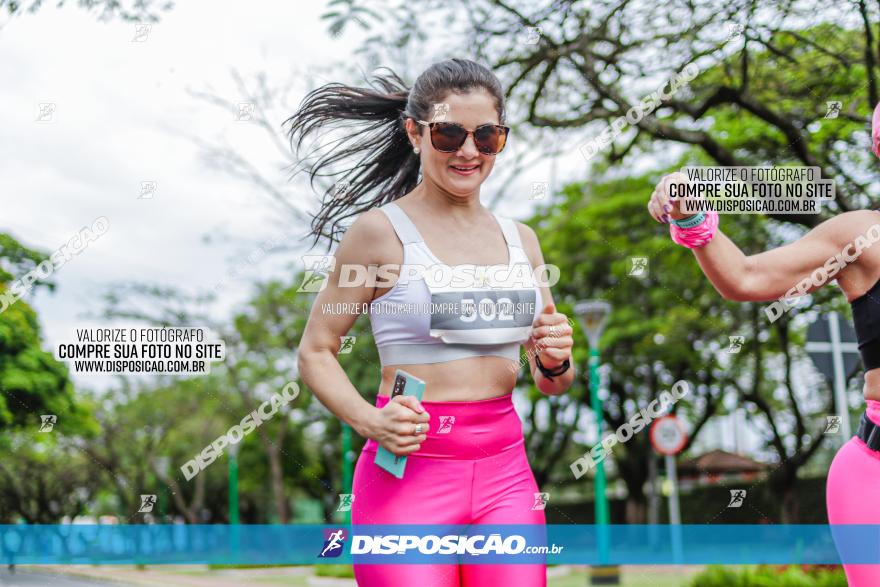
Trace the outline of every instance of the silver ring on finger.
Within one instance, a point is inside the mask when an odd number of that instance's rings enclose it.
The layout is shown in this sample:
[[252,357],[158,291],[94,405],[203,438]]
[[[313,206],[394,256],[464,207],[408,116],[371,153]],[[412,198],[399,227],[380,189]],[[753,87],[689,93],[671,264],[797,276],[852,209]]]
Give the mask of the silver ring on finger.
[[423,430],[423,424],[418,424],[415,426],[415,430],[414,434],[417,435],[421,434]]

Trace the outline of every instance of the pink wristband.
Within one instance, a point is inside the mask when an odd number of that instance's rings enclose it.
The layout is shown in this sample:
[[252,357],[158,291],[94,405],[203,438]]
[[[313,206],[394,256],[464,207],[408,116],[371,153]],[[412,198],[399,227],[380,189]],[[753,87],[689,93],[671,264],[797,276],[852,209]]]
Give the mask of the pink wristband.
[[691,228],[680,228],[674,224],[670,224],[670,233],[673,241],[679,244],[692,249],[702,247],[709,243],[716,234],[719,223],[718,213],[713,210],[705,213],[705,219],[698,225]]

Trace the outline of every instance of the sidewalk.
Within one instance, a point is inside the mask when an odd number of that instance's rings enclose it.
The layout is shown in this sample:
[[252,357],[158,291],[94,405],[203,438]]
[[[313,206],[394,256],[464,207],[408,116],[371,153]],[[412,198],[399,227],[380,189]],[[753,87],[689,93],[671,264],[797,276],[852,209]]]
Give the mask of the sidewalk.
[[[256,585],[298,587],[357,587],[354,579],[348,579],[314,576],[315,566],[289,566],[273,568],[235,569],[226,570],[211,569],[206,565],[151,565],[142,570],[130,565],[110,565],[102,566],[80,565],[22,565],[22,570],[30,569],[48,574],[64,575],[143,587],[246,587]],[[620,569],[624,578],[621,586],[683,587],[689,583],[688,578],[704,568],[697,566],[676,567],[668,566],[625,566]],[[549,585],[583,585],[586,577],[587,567],[579,565],[561,565],[548,568]]]
[[206,565],[149,565],[142,570],[130,565],[109,565],[103,566],[81,565],[29,565],[21,569],[32,568],[44,573],[81,577],[144,587],[245,587],[258,582],[268,585],[277,585],[300,586],[355,587],[355,582],[350,580],[316,577],[312,576],[314,571],[313,567],[287,567],[221,570],[211,569]]

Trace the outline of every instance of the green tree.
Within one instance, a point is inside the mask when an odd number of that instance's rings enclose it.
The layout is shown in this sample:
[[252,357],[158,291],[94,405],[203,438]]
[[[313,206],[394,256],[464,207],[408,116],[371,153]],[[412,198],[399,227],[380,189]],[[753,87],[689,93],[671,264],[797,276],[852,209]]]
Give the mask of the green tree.
[[[9,298],[0,304],[0,444],[4,457],[0,466],[0,518],[11,522],[19,517],[30,523],[56,523],[63,517],[79,515],[96,489],[90,476],[91,464],[67,442],[73,436],[94,434],[95,426],[89,401],[76,395],[65,364],[56,360],[52,352],[43,348],[42,336],[37,314],[25,299]],[[23,245],[8,234],[0,233],[0,298],[14,282],[48,259],[47,255]],[[44,287],[54,291],[54,282],[37,280],[32,290]],[[79,490],[70,492],[70,482],[78,483]]]
[[[225,460],[221,457],[187,483],[184,479],[180,467],[231,426],[235,412],[228,409],[224,403],[237,400],[222,389],[222,379],[213,374],[200,377],[183,378],[137,385],[121,378],[119,385],[104,392],[99,397],[100,409],[95,413],[101,429],[93,438],[79,439],[78,445],[98,467],[105,495],[112,496],[110,504],[98,512],[119,515],[125,523],[142,523],[146,519],[140,511],[142,495],[155,495],[162,504],[168,503],[168,513],[178,513],[190,523],[204,523],[203,511],[211,512],[210,520],[225,520],[227,507],[224,500],[227,484]],[[157,515],[160,508],[154,507],[151,515]]]
[[[65,364],[56,360],[52,352],[44,349],[37,314],[23,298],[13,300],[8,298],[6,303],[0,302],[0,388],[0,433],[24,426],[36,430],[40,427],[42,415],[53,415],[57,417],[56,428],[70,434],[82,431],[89,427],[89,415],[86,409],[75,402],[75,393]],[[0,298],[4,295],[15,281],[49,259],[47,255],[24,246],[9,235],[0,233]],[[37,280],[32,291],[42,287],[54,290],[55,283]]]
[[65,517],[72,518],[86,513],[88,504],[96,495],[100,487],[95,463],[63,437],[59,431],[40,431],[30,429],[4,433],[2,440],[4,456],[0,461],[0,519],[5,523],[14,523],[20,518],[30,524],[57,524]]

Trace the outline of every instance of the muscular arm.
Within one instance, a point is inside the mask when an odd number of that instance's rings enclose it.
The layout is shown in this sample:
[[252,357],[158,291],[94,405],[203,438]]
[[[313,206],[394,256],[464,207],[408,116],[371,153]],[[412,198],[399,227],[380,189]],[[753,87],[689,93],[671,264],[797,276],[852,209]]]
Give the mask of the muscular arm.
[[387,227],[379,216],[381,212],[374,210],[361,215],[346,232],[335,253],[335,267],[328,277],[325,288],[319,293],[313,305],[302,339],[298,357],[298,365],[301,378],[322,404],[342,420],[352,426],[361,436],[370,438],[371,420],[378,409],[366,401],[351,383],[337,359],[337,353],[341,344],[340,337],[345,336],[357,318],[358,313],[322,313],[322,305],[328,304],[332,307],[344,304],[362,307],[370,303],[374,290],[373,286],[339,287],[341,265],[349,264],[365,266],[378,263],[384,253],[381,243],[387,242]]
[[[781,298],[794,288],[793,296],[802,296],[818,288],[809,276],[821,267],[830,275],[828,280],[841,279],[850,273],[849,267],[857,262],[858,254],[857,249],[872,244],[865,237],[870,227],[880,222],[880,216],[875,211],[861,210],[841,214],[822,223],[794,243],[747,257],[720,229],[710,243],[693,251],[704,273],[724,298],[736,301],[769,301]],[[656,187],[648,205],[649,212],[659,223],[664,217],[681,218],[685,216],[679,210],[682,201],[668,196],[670,183],[687,183],[687,177],[681,173],[674,173],[664,177]],[[871,251],[875,259],[880,252]],[[846,269],[838,274],[845,264]]]
[[[738,301],[770,301],[785,296],[789,290],[797,286],[828,261],[836,256],[847,264],[854,262],[856,253],[855,242],[859,235],[865,235],[869,228],[880,221],[880,216],[875,212],[863,210],[841,214],[822,223],[795,242],[758,254],[746,256],[721,230],[707,246],[693,250],[703,271],[720,294],[727,299]],[[795,295],[803,295],[815,290],[816,286],[810,281],[800,286]],[[832,269],[835,265],[828,265],[825,269]],[[840,270],[842,264],[835,260]]]

